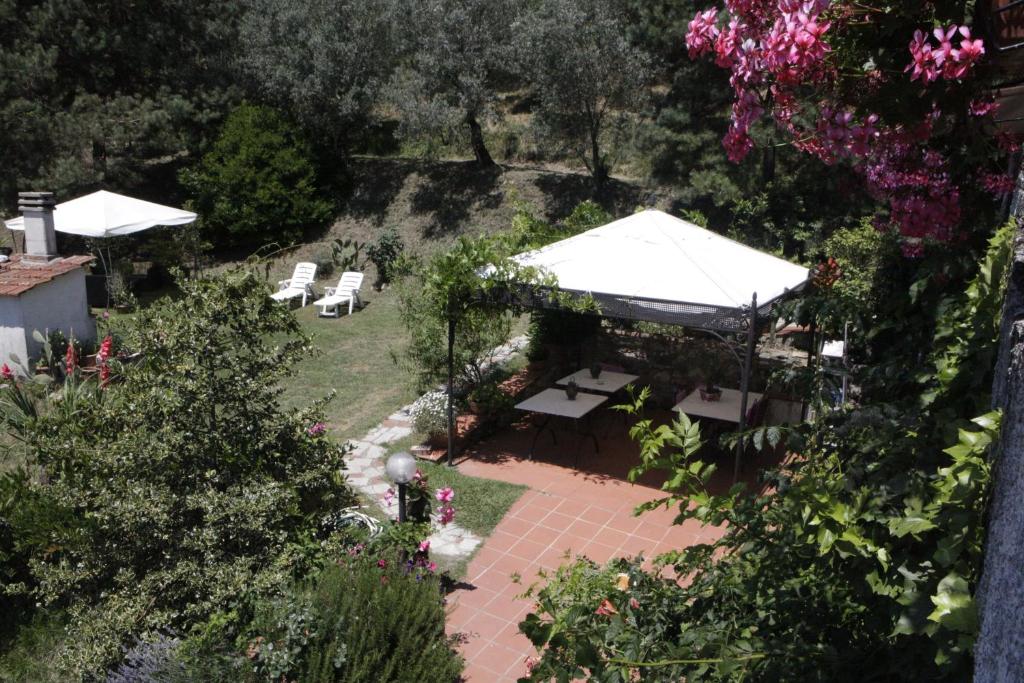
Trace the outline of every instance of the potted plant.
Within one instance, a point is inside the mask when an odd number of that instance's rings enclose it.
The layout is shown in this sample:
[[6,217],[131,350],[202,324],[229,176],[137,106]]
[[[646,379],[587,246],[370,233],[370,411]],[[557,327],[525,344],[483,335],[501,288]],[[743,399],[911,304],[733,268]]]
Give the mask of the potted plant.
[[703,401],[712,402],[720,400],[722,393],[721,388],[717,386],[715,382],[711,380],[706,380],[699,388],[700,396]]
[[413,419],[413,424],[416,430],[428,436],[432,442],[439,443],[447,432],[447,397],[444,391],[432,391],[425,394],[415,401],[410,409],[410,413]]
[[570,379],[566,386],[565,390],[566,396],[568,400],[575,400],[578,394],[579,390],[578,385],[574,379]]
[[110,277],[108,284],[110,288],[110,296],[116,310],[120,313],[125,313],[129,312],[135,308],[137,301],[133,293],[128,286],[127,282],[119,272],[115,271]]

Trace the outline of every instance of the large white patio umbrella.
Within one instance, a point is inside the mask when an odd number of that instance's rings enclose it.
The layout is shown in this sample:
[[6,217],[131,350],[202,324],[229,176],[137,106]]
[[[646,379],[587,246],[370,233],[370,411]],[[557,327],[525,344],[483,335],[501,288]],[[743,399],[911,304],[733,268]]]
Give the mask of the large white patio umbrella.
[[[195,213],[102,190],[57,205],[54,209],[54,229],[58,232],[80,236],[90,239],[105,239],[128,235],[158,226],[179,226],[193,222],[198,217]],[[20,216],[4,222],[8,229],[24,231],[24,219]],[[105,272],[109,274],[111,268],[109,246],[105,260],[101,248],[96,248]]]
[[[198,217],[195,213],[125,196],[102,190],[56,205],[54,213],[54,226],[56,231],[91,238],[102,239],[127,235],[157,226],[176,226],[191,223]],[[24,230],[23,216],[5,221],[6,227],[12,230]]]

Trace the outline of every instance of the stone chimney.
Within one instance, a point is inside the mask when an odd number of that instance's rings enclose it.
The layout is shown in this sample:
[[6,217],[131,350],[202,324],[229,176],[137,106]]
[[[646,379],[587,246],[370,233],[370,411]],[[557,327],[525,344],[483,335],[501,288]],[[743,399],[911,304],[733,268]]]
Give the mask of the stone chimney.
[[55,203],[54,194],[50,192],[19,192],[19,210],[23,213],[25,247],[24,251],[23,262],[47,263],[57,257],[57,252],[53,213]]

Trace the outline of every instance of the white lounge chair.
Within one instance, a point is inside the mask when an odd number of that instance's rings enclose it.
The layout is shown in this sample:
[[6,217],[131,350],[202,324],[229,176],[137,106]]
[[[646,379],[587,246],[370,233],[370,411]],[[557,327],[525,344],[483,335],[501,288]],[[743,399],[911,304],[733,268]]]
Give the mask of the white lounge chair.
[[301,262],[296,265],[293,275],[290,279],[279,281],[279,291],[271,295],[272,300],[284,302],[301,295],[303,308],[307,302],[307,297],[311,298],[315,295],[313,288],[317,267],[315,263]]
[[[325,296],[314,302],[314,306],[321,306],[320,316],[327,317],[340,317],[339,307],[348,302],[348,314],[351,315],[356,304],[362,307],[362,303],[359,296],[359,290],[363,281],[364,274],[356,272],[345,272],[341,277],[337,287],[329,287],[325,289]],[[333,310],[333,313],[329,313],[329,309]]]

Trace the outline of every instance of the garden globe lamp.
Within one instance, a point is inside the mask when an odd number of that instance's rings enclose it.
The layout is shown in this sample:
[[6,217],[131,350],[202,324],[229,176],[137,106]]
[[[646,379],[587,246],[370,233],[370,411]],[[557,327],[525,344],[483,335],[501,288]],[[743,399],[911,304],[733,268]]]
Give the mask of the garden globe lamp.
[[399,452],[390,456],[386,462],[385,468],[388,478],[398,486],[398,520],[401,524],[406,521],[406,485],[414,478],[417,468],[415,457],[406,452]]

